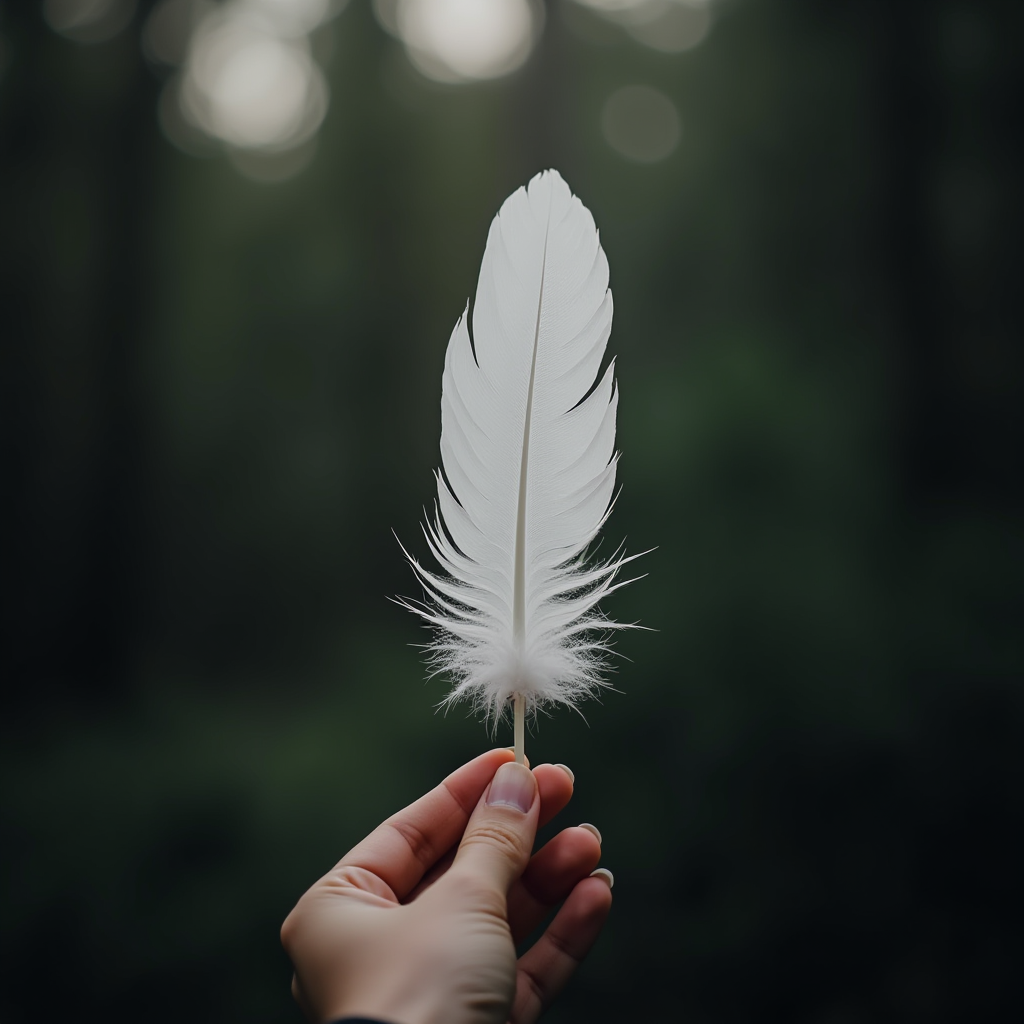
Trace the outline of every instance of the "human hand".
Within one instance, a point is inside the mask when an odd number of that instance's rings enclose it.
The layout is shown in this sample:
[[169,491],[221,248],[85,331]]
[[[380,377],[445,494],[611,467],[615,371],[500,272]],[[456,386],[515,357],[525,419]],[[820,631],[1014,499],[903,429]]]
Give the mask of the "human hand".
[[[301,898],[282,926],[282,940],[295,968],[293,994],[311,1021],[321,1024],[346,1016],[363,1016],[400,1024],[532,1024],[568,980],[597,937],[611,906],[610,872],[591,873],[600,859],[600,838],[593,826],[566,828],[531,857],[536,830],[567,804],[574,788],[571,773],[556,765],[542,765],[533,770],[514,764],[511,751],[500,748],[481,755],[451,774],[436,788],[383,823],[351,851]],[[515,947],[564,899],[561,909],[536,943],[517,961]]]

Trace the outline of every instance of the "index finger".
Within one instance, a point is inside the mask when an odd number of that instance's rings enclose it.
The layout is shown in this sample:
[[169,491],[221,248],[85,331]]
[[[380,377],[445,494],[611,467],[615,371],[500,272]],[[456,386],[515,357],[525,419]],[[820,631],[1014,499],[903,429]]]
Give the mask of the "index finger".
[[357,867],[372,872],[390,888],[397,900],[402,900],[420,880],[424,874],[462,835],[471,814],[499,766],[514,759],[514,754],[507,747],[486,752],[461,767],[444,779],[441,784],[385,821],[344,856],[334,869]]

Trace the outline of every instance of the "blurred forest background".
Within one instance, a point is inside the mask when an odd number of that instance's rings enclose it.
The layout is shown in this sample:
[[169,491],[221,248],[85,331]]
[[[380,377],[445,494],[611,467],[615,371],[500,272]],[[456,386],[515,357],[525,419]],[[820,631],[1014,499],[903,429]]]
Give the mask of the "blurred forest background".
[[447,337],[474,285],[488,225],[503,198],[541,168],[556,166],[594,214],[612,267],[623,493],[605,534],[646,555],[647,578],[616,596],[607,610],[658,630],[621,637],[613,691],[578,715],[543,718],[527,743],[532,758],[570,764],[578,791],[564,824],[595,821],[618,885],[607,931],[550,1021],[1016,1022],[1022,1018],[1022,586],[1024,5],[1016,0],[459,0],[162,0],[0,2],[0,262],[6,505],[16,513],[4,560],[4,665],[0,1020],[25,1021],[297,1022],[277,927],[299,894],[372,826],[491,743],[483,726],[460,712],[436,715],[442,681],[424,682],[419,625],[387,597],[417,592],[391,531],[426,555],[418,524],[438,458],[440,374]]

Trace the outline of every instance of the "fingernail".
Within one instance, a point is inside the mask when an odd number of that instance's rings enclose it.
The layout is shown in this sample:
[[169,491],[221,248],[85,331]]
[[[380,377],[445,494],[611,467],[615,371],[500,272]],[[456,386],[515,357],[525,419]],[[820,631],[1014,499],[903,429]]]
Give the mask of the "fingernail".
[[559,763],[555,765],[566,773],[570,779],[570,781],[574,783],[575,779],[574,773],[572,771],[568,766]]
[[589,823],[581,823],[578,827],[582,828],[592,833],[596,838],[599,844],[603,842],[601,833],[597,827]]
[[612,889],[614,885],[614,877],[612,872],[605,868],[597,868],[591,873],[590,877],[600,878],[608,885],[609,889]]
[[524,765],[510,762],[499,767],[492,781],[486,803],[491,806],[505,806],[514,808],[524,813],[529,811],[533,803],[536,792],[536,782],[532,772]]

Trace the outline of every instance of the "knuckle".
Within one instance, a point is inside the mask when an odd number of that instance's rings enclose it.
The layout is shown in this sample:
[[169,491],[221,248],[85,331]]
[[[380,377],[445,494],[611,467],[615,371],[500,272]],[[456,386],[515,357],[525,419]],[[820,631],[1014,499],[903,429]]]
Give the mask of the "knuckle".
[[373,882],[373,876],[367,869],[354,865],[340,865],[323,878],[320,883],[324,891],[336,894],[344,894],[353,890],[361,890],[366,888]]
[[570,943],[568,939],[552,928],[547,934],[547,939],[557,954],[572,964],[574,969],[580,964],[582,958],[576,953],[574,948]]
[[408,847],[414,858],[427,868],[437,860],[438,853],[429,837],[418,827],[412,822],[399,818],[395,818],[384,823],[398,834]]
[[489,822],[479,824],[467,833],[463,841],[464,846],[480,845],[498,849],[511,859],[520,859],[525,851],[525,844],[521,835],[514,829],[500,822]]

